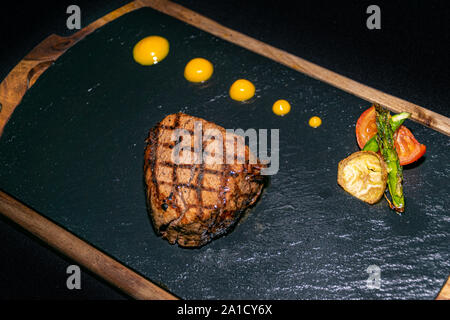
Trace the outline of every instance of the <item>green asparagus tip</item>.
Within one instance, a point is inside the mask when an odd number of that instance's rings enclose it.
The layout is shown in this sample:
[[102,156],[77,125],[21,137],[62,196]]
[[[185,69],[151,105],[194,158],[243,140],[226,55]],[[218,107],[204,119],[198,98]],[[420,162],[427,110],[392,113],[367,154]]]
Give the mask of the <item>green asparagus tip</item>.
[[393,122],[396,122],[403,121],[411,116],[411,114],[407,112],[401,112],[401,113],[393,115],[391,118]]

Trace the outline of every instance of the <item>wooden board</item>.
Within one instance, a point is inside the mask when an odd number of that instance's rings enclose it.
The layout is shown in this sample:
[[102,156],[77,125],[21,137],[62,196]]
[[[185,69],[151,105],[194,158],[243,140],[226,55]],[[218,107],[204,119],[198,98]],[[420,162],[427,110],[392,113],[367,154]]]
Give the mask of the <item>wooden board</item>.
[[[367,100],[380,103],[395,111],[408,111],[412,112],[414,119],[443,133],[449,134],[449,119],[428,110],[365,86],[277,49],[222,26],[180,6],[167,1],[135,1],[115,11],[68,38],[64,38],[53,35],[48,38],[30,53],[8,76],[0,85],[0,100],[2,107],[0,114],[0,129],[1,131],[28,89],[35,83],[37,79],[55,60],[76,43],[98,28],[126,13],[145,6],[149,6],[208,32],[218,37],[239,45],[266,57],[279,62],[291,68],[302,72]],[[120,287],[120,277],[113,276],[107,277],[105,271],[97,269],[90,263],[90,259],[82,259],[80,258],[95,249],[85,242],[81,242],[79,249],[76,249],[77,255],[71,255],[66,246],[57,246],[59,250],[73,257]],[[13,206],[20,209],[7,211],[7,208],[11,208],[11,199],[2,193],[3,204],[2,212],[6,211],[10,212],[9,217],[29,230],[31,225],[26,223],[27,219],[18,219],[18,213],[27,210],[15,202]],[[150,289],[151,295],[133,295],[140,298],[164,298],[173,297],[155,289],[153,284],[146,282],[133,273],[129,273],[130,277],[136,279],[136,282]],[[52,228],[48,230],[37,228],[45,234],[37,234],[51,244],[55,245],[59,232],[55,233]],[[346,95],[341,97],[339,93],[335,93],[339,99],[349,99]],[[127,268],[119,264],[118,268],[127,273]],[[446,290],[443,289],[439,297],[446,297]],[[132,286],[126,292],[133,294],[134,290]],[[39,223],[51,223],[44,218]],[[330,90],[326,87],[318,85],[319,89]],[[97,259],[107,259],[106,255]],[[312,80],[301,80],[307,83]],[[149,127],[155,123],[148,123]],[[264,59],[259,62],[264,63]],[[322,112],[319,107],[318,112]]]

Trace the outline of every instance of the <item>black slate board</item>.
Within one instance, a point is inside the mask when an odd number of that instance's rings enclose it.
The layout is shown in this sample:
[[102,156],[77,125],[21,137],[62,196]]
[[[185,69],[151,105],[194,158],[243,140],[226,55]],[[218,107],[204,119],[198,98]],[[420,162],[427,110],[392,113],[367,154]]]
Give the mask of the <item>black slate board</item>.
[[[446,279],[450,265],[449,252],[450,214],[448,210],[449,138],[432,130],[412,122],[406,123],[421,142],[427,145],[427,157],[419,164],[405,170],[406,215],[396,216],[384,202],[370,206],[356,200],[340,189],[336,182],[337,162],[358,149],[354,135],[355,120],[369,103],[150,9],[140,9],[108,24],[73,47],[45,72],[27,93],[6,127],[0,142],[0,188],[152,280],[163,285],[182,298],[280,299],[337,298],[403,298],[430,299],[435,297]],[[280,128],[280,171],[272,179],[262,198],[244,221],[231,233],[200,249],[184,249],[170,245],[154,234],[146,209],[142,171],[144,142],[149,129],[166,115],[178,111],[201,117],[227,128]],[[169,38],[172,51],[162,63],[151,67],[142,67],[134,62],[131,55],[132,46],[143,37],[153,33]],[[188,60],[198,56],[208,58],[215,65],[215,74],[206,87],[193,85],[183,79],[183,69]],[[236,78],[249,78],[257,87],[257,97],[251,104],[240,104],[228,98],[228,88]],[[291,113],[282,119],[271,112],[271,104],[280,97],[289,100],[293,107]],[[367,289],[366,284],[370,264],[381,267],[381,289]],[[317,129],[310,128],[306,123],[312,114],[323,118],[323,125]]]

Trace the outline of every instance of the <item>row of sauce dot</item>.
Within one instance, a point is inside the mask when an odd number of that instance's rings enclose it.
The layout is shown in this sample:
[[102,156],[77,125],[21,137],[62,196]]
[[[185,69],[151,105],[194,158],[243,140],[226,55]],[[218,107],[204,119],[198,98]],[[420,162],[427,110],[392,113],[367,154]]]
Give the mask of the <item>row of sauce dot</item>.
[[[139,41],[133,48],[133,57],[136,62],[145,66],[154,65],[162,61],[169,54],[169,42],[163,37],[154,35],[146,37]],[[184,76],[188,81],[196,83],[202,83],[210,79],[214,71],[214,68],[211,62],[203,58],[194,58],[185,65]],[[232,99],[241,102],[250,100],[255,95],[255,86],[248,79],[237,79],[231,86],[229,90],[229,94]],[[272,107],[272,112],[279,116],[283,116],[289,113],[291,109],[290,103],[287,100],[281,99],[275,102]],[[319,117],[315,116],[310,119],[308,123],[311,127],[316,128],[320,126],[322,122]]]

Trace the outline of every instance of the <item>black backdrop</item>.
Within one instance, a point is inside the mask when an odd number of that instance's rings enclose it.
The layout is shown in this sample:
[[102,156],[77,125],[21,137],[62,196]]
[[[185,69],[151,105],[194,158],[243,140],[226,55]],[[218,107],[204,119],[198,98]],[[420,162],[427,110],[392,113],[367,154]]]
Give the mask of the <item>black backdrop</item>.
[[[448,17],[450,10],[445,1],[349,1],[330,2],[321,0],[309,1],[276,1],[230,0],[224,1],[176,0],[181,4],[232,28],[356,80],[418,104],[450,117],[449,64],[448,48],[449,34]],[[74,263],[63,257],[4,218],[0,216],[0,298],[43,298],[74,299],[99,298],[118,299],[126,297],[83,269],[82,275],[82,290],[66,290],[66,267]],[[66,7],[71,4],[77,4],[82,10],[82,27],[130,0],[98,1],[63,1],[56,2],[42,1],[14,3],[0,6],[0,79],[4,78],[22,57],[49,34],[70,35],[72,31],[66,29]],[[381,30],[368,30],[366,26],[366,9],[372,3],[381,7]]]

